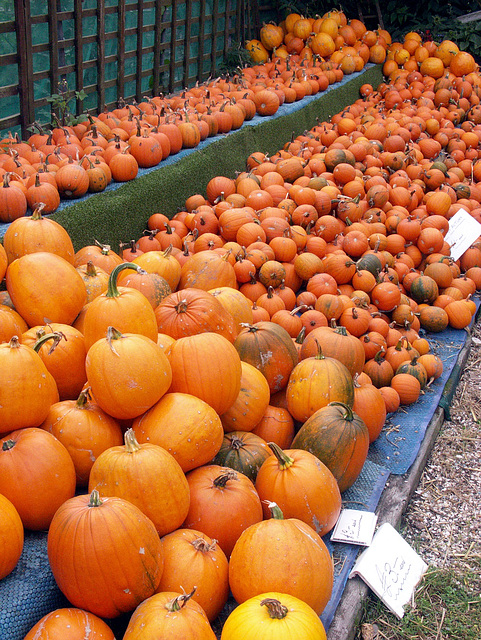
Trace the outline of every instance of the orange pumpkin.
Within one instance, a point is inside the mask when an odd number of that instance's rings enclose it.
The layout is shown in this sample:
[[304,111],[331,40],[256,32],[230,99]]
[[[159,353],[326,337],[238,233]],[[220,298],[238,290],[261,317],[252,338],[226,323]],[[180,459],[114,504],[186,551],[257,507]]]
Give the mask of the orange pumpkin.
[[24,541],[24,530],[22,521],[17,510],[11,501],[0,493],[0,540],[3,551],[0,560],[0,580],[10,574],[16,566],[22,553]]

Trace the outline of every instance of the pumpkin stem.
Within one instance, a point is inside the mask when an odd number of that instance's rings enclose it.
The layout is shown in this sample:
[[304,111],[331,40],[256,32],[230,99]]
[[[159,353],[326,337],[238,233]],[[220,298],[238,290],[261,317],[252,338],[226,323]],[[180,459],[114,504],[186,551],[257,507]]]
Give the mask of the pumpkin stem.
[[278,519],[283,520],[284,516],[282,511],[276,502],[271,502],[273,501],[266,500],[265,502],[270,510],[271,516],[274,519]]
[[325,357],[323,354],[321,346],[319,342],[316,337],[315,342],[317,346],[317,352],[315,356],[314,355],[315,359],[325,359]]
[[164,605],[169,612],[173,612],[181,610],[194,594],[196,590],[197,586],[194,586],[192,591],[188,594],[184,593],[184,594],[178,596]]
[[9,347],[12,348],[20,348],[21,344],[18,336],[17,335],[13,335],[9,342]]
[[331,402],[330,402],[328,406],[338,406],[343,407],[344,411],[343,419],[350,422],[354,419],[354,415],[352,410],[349,406],[344,403],[335,401]]
[[94,489],[91,493],[90,495],[90,499],[88,505],[90,507],[98,507],[102,505],[102,503],[98,490]]
[[294,459],[287,455],[277,444],[273,442],[269,442],[268,445],[277,459],[279,464],[280,469],[285,470],[291,467],[294,463]]
[[270,618],[275,619],[282,619],[286,617],[289,609],[278,600],[273,598],[266,598],[260,602],[260,606],[266,606],[269,614]]
[[47,355],[51,355],[58,345],[62,338],[63,338],[67,341],[66,335],[59,331],[60,332],[46,333],[38,338],[36,342],[33,346],[33,349],[38,353],[42,345],[49,340],[53,340],[52,346],[50,348]]
[[80,409],[82,409],[86,408],[89,402],[90,398],[90,387],[86,387],[88,388],[82,390],[79,395],[76,401],[76,407]]
[[224,488],[229,480],[238,480],[238,476],[236,472],[232,469],[226,469],[226,471],[216,478],[215,478],[213,482],[213,486],[219,488]]
[[141,447],[138,442],[136,438],[135,434],[132,428],[128,428],[124,435],[125,451],[129,453],[133,453],[141,449]]
[[136,264],[128,262],[126,263],[122,263],[116,266],[112,271],[109,277],[108,286],[105,296],[109,298],[115,298],[121,295],[118,289],[117,282],[118,276],[120,272],[126,269],[132,269],[138,272],[139,268]]
[[215,550],[217,545],[217,540],[213,539],[211,545],[203,537],[198,537],[191,543],[194,548],[198,551],[205,553]]
[[7,451],[13,448],[15,445],[16,444],[14,440],[10,439],[9,439],[2,444],[2,451]]
[[111,349],[114,354],[119,355],[117,351],[115,349],[113,345],[113,341],[119,339],[123,337],[123,334],[112,326],[109,326],[107,330],[106,338]]

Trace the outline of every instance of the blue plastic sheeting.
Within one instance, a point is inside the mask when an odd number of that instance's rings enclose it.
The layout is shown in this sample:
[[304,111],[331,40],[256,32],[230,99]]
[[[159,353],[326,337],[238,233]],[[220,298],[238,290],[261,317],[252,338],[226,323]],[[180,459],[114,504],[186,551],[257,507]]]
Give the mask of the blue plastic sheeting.
[[[389,414],[386,424],[377,440],[371,444],[368,456],[369,460],[388,468],[393,474],[401,475],[407,472],[415,460],[429,423],[442,398],[445,387],[456,365],[458,354],[465,345],[468,335],[466,331],[449,328],[440,333],[424,333],[431,346],[432,352],[440,357],[443,362],[443,375],[422,393],[418,401],[406,411],[402,408],[393,414]],[[480,299],[476,297],[475,302],[479,310]]]
[[[376,65],[371,64],[367,64],[362,71],[344,76],[341,81],[331,85],[324,91],[311,96],[306,96],[303,99],[293,103],[284,103],[273,116],[265,117],[255,115],[250,121],[244,121],[243,127],[248,126],[256,126],[267,120],[274,120],[280,117],[293,113],[302,109],[312,102],[318,100],[329,92],[338,88],[348,83],[352,80],[360,76],[369,69]],[[179,153],[169,156],[158,165],[154,167],[138,170],[138,178],[166,166],[176,163],[183,158],[199,150],[203,149],[222,138],[222,135],[212,137],[206,138],[197,147],[190,149],[182,149]],[[97,197],[108,191],[113,191],[121,187],[125,183],[117,182],[111,182],[104,191],[98,194],[93,194],[89,193],[81,198],[78,198],[73,201],[63,200],[56,211],[64,210],[73,204]],[[0,238],[3,237],[10,223],[0,223]],[[280,140],[279,145],[283,144]]]

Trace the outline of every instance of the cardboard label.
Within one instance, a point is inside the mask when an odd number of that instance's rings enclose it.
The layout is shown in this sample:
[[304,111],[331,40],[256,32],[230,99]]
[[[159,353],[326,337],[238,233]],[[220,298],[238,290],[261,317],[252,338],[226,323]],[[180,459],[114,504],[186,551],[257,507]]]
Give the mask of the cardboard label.
[[477,239],[481,234],[481,225],[465,210],[461,208],[449,221],[449,229],[445,237],[445,241],[451,246],[451,256],[456,262]]
[[351,509],[343,509],[339,517],[331,536],[331,541],[341,542],[366,546],[370,545],[372,541],[377,520],[377,516],[375,513]]

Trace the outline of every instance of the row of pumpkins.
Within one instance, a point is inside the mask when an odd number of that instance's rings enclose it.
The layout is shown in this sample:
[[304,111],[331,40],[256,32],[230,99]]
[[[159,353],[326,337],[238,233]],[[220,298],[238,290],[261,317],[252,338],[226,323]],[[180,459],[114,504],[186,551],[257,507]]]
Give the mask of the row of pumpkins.
[[[478,239],[459,261],[452,261],[444,238],[449,220],[461,207],[478,219],[481,211],[478,152],[481,133],[472,110],[440,100],[439,90],[457,91],[455,74],[435,78],[399,68],[377,91],[364,86],[362,99],[287,144],[272,157],[257,152],[247,158],[247,170],[233,179],[221,176],[211,179],[204,194],[193,194],[171,219],[158,212],[149,219],[150,232],[117,254],[107,245],[85,247],[76,252],[65,230],[38,210],[11,223],[0,248],[0,275],[6,284],[0,308],[0,465],[1,535],[5,542],[0,575],[7,576],[17,564],[23,545],[23,529],[48,530],[49,562],[58,585],[75,609],[52,612],[26,636],[29,640],[56,628],[54,637],[75,637],[73,627],[90,628],[90,638],[113,638],[103,619],[134,611],[123,638],[216,638],[211,625],[232,593],[238,604],[221,629],[223,640],[283,633],[290,626],[305,638],[326,638],[319,617],[331,596],[334,566],[321,536],[332,530],[341,509],[341,493],[354,483],[389,411],[416,401],[423,389],[442,374],[442,363],[419,332],[467,327],[476,309],[471,297],[481,286],[481,245]],[[475,96],[476,74],[464,77]]]

